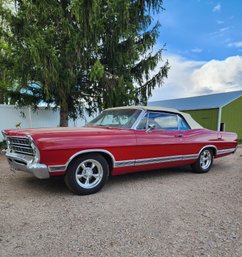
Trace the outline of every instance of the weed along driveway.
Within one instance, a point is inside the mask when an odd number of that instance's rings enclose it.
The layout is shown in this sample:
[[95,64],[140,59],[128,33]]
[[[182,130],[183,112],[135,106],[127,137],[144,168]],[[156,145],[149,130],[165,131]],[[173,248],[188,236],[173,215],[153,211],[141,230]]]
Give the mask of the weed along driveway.
[[241,234],[242,218],[241,200],[242,190],[242,148],[238,148],[235,154],[215,161],[214,166],[208,174],[193,174],[189,167],[168,169],[160,171],[150,171],[114,177],[109,180],[107,186],[97,194],[85,196],[78,196],[71,193],[67,190],[62,179],[39,180],[27,174],[20,172],[16,174],[9,172],[9,166],[4,157],[0,156],[0,257],[25,256],[69,256],[130,257],[165,256],[170,257],[184,256],[188,257],[197,256],[241,256],[242,250]]

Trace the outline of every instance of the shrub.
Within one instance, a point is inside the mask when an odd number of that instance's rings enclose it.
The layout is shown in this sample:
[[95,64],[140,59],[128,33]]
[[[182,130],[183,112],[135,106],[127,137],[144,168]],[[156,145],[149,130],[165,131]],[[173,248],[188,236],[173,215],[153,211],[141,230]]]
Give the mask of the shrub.
[[4,149],[7,148],[6,141],[4,139],[1,143],[0,141],[0,149]]

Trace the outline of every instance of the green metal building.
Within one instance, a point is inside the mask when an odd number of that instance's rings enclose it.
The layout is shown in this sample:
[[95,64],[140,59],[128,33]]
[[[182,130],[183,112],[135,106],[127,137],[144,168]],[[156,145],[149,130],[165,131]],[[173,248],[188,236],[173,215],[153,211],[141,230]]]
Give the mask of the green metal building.
[[204,127],[209,129],[221,131],[226,131],[235,132],[238,134],[239,140],[242,140],[242,90],[238,91],[223,93],[213,94],[193,97],[176,99],[157,101],[147,103],[150,106],[157,106],[169,108],[174,108],[188,113],[199,123]]

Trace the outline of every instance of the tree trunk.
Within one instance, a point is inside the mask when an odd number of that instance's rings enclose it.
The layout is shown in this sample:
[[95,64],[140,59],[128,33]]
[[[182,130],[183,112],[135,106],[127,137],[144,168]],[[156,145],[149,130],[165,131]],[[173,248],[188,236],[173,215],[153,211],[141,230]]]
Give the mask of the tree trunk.
[[4,104],[4,95],[2,91],[0,89],[0,104]]
[[60,127],[68,127],[68,105],[66,104],[62,104],[60,108]]

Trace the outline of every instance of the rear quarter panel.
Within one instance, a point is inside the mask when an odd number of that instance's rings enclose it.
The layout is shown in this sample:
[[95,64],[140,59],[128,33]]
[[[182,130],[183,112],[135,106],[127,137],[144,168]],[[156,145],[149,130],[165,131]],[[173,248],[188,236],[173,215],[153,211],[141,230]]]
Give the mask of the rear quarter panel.
[[196,130],[191,130],[185,131],[183,136],[184,148],[184,153],[187,154],[194,153],[198,153],[200,152],[202,148],[206,147],[213,146],[218,150],[235,149],[238,143],[237,138],[237,134],[235,133],[214,131],[206,129],[194,129]]

